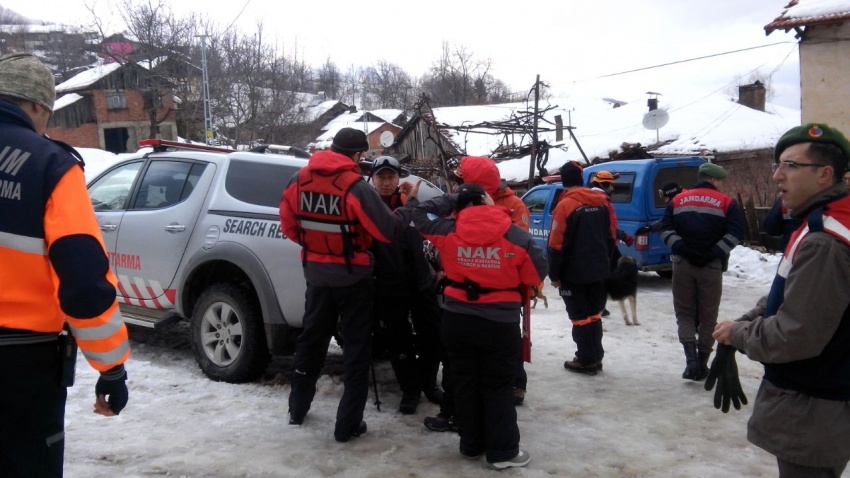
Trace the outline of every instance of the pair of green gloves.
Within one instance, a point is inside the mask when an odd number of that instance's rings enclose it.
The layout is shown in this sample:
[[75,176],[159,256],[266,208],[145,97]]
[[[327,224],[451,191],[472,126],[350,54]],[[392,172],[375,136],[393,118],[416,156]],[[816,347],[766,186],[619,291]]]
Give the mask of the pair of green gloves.
[[736,410],[741,410],[741,404],[746,405],[748,402],[740,383],[735,356],[736,350],[733,346],[718,343],[715,356],[710,367],[709,373],[704,385],[705,389],[710,392],[715,386],[714,405],[716,409],[721,409],[725,414],[729,411],[730,401]]

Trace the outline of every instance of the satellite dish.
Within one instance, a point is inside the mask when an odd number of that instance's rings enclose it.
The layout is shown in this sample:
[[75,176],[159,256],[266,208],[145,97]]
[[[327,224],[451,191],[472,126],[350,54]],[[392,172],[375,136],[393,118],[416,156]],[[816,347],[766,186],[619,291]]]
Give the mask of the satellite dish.
[[380,144],[384,147],[389,147],[393,144],[394,140],[394,136],[392,132],[388,131],[385,131],[381,133],[379,140],[380,140]]
[[658,130],[667,124],[669,120],[669,114],[665,110],[657,109],[656,110],[652,110],[645,114],[642,121],[643,126],[647,129],[654,130]]

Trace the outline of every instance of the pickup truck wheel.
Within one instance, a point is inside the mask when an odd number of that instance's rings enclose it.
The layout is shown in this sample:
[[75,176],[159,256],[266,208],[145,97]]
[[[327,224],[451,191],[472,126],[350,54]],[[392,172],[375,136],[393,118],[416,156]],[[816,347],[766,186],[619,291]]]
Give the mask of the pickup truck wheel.
[[204,374],[213,380],[231,383],[242,383],[255,380],[260,377],[269,362],[270,356],[267,348],[262,318],[258,305],[251,295],[242,288],[231,284],[222,283],[214,285],[202,293],[195,306],[192,321],[192,340],[195,358]]

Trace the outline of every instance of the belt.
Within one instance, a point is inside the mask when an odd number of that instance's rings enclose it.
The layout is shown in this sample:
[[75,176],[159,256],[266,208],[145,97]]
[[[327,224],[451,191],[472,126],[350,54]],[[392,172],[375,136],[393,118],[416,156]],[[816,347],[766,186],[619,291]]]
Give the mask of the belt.
[[58,340],[59,333],[53,332],[37,332],[18,329],[12,329],[0,327],[0,346],[13,345],[24,345],[45,343]]

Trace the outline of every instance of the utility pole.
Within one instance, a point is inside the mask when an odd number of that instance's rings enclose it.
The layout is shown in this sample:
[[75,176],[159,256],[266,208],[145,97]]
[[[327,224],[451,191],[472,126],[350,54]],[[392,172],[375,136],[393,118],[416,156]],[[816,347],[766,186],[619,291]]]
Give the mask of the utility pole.
[[540,77],[539,73],[536,77],[536,81],[534,87],[534,114],[533,119],[532,140],[530,158],[528,186],[529,191],[534,185],[535,168],[537,149],[538,135],[539,93]]
[[209,83],[207,70],[206,49],[206,39],[209,35],[195,35],[201,39],[201,58],[202,70],[203,92],[204,120],[204,125],[205,143],[212,146],[213,140],[212,122],[211,115],[210,102]]

